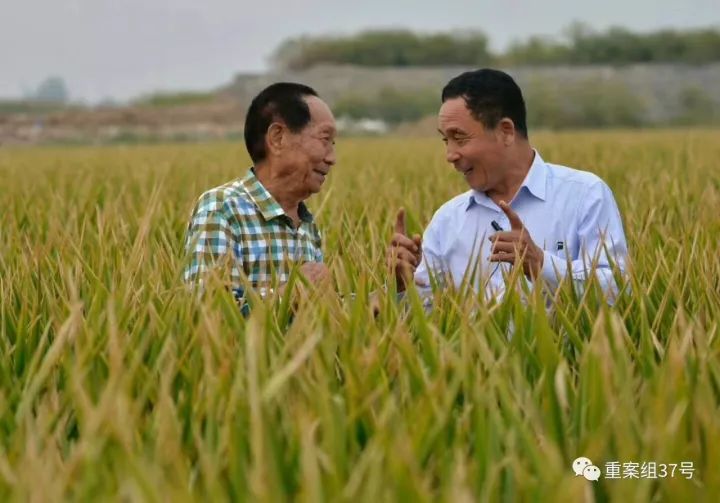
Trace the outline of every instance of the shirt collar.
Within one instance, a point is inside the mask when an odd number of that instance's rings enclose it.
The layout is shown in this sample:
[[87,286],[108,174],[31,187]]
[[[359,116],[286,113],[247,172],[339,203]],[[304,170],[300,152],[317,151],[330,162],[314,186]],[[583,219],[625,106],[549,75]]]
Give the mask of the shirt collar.
[[[534,154],[533,161],[527,174],[520,187],[518,194],[525,187],[532,195],[545,202],[546,196],[547,174],[547,166],[537,151],[533,149]],[[468,205],[466,210],[468,210],[477,204],[487,207],[491,209],[496,209],[497,205],[483,192],[475,190],[471,190]]]
[[[286,214],[280,205],[272,195],[263,185],[256,176],[254,169],[251,167],[245,177],[241,180],[241,184],[252,201],[264,219],[268,221]],[[302,221],[309,222],[313,222],[313,216],[307,208],[304,202],[300,202],[298,208],[298,215]]]
[[533,149],[534,154],[534,158],[529,171],[521,187],[526,187],[530,193],[544,202],[546,198],[547,174],[547,166],[537,151]]

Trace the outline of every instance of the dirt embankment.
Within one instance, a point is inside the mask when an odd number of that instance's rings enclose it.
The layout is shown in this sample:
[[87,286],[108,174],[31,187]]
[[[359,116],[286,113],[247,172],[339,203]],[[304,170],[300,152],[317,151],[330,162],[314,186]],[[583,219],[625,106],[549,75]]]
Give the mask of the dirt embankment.
[[219,97],[207,103],[168,107],[135,106],[123,107],[75,108],[44,114],[20,114],[0,115],[0,145],[57,142],[91,141],[104,142],[117,140],[146,139],[170,140],[177,139],[220,139],[241,133],[244,117],[245,107],[235,99]]

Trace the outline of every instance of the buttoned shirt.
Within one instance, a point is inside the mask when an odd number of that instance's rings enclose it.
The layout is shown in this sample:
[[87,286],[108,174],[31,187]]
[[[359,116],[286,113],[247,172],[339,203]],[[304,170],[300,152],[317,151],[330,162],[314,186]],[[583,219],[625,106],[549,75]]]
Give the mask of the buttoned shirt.
[[224,265],[236,295],[242,296],[244,280],[263,291],[287,281],[293,264],[308,262],[322,262],[321,237],[312,215],[303,202],[298,205],[300,224],[297,228],[292,220],[257,178],[252,167],[245,176],[205,192],[199,199],[193,211],[187,231],[185,245],[189,261],[184,273],[185,280],[189,282],[197,281],[210,269]]
[[[620,214],[611,190],[605,182],[594,174],[543,161],[539,153],[535,151],[532,164],[518,192],[510,203],[511,208],[518,214],[534,243],[542,248],[544,257],[541,275],[552,290],[568,275],[577,283],[584,283],[591,273],[596,275],[601,286],[610,300],[617,294],[617,286],[613,278],[612,263],[616,264],[620,272],[625,273],[628,250]],[[438,209],[424,232],[423,243],[423,259],[415,274],[416,283],[422,286],[430,284],[430,276],[460,286],[464,278],[471,278],[476,289],[483,290],[487,297],[502,296],[506,286],[503,271],[508,272],[512,266],[507,263],[489,262],[492,244],[488,238],[496,232],[492,226],[493,219],[506,231],[511,229],[508,218],[497,204],[483,192],[469,190],[447,202]]]

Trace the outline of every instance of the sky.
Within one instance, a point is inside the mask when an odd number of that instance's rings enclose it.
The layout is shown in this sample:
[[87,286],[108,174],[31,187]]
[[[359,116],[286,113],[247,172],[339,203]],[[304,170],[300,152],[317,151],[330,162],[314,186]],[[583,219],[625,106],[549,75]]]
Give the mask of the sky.
[[522,40],[531,35],[559,36],[572,21],[581,21],[599,30],[612,26],[622,26],[639,32],[665,28],[720,27],[720,0],[611,0],[582,2],[577,0],[495,0],[491,1],[445,0],[296,0],[0,0],[0,98],[15,98],[35,89],[47,76],[59,76],[65,80],[73,100],[94,103],[107,99],[126,100],[159,90],[208,90],[227,84],[236,73],[268,70],[270,53],[286,38],[300,35],[349,34],[370,28],[407,28],[425,32],[477,29],[487,33],[493,50],[503,50],[512,40]]

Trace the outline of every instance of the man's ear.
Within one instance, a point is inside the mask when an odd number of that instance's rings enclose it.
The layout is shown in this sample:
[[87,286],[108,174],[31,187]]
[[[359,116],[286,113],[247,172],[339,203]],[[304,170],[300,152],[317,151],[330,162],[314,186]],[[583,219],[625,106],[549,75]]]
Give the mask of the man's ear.
[[496,129],[502,142],[504,146],[508,147],[514,144],[516,137],[517,132],[514,125],[513,121],[509,118],[505,117],[506,118],[502,118],[498,124]]
[[277,156],[282,150],[286,129],[284,125],[277,122],[272,122],[268,128],[266,135],[266,140],[268,152]]

